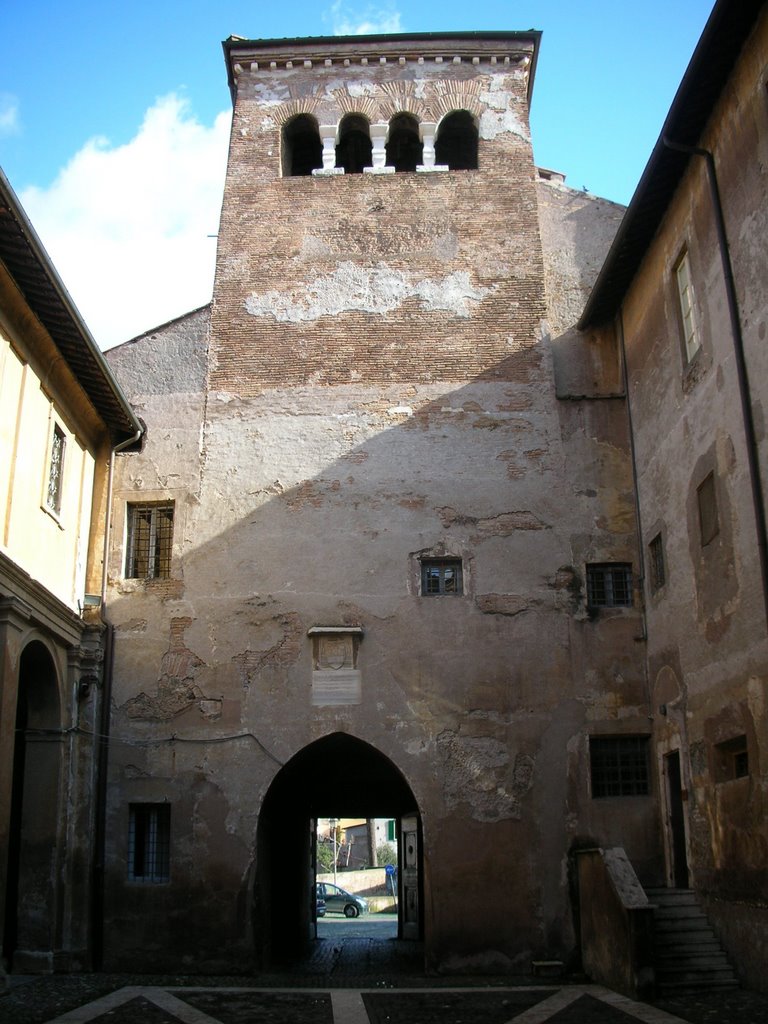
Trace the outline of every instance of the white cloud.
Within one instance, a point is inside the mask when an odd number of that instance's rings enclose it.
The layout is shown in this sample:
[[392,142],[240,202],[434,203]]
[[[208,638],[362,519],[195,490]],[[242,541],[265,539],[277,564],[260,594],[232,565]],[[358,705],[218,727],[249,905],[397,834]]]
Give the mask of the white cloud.
[[19,131],[19,114],[18,99],[14,95],[0,91],[0,136],[6,136],[14,134]]
[[147,112],[136,136],[124,146],[114,146],[105,138],[93,138],[77,153],[48,189],[28,188],[19,197],[72,297],[98,343],[105,349],[210,301],[212,290],[216,241],[208,236],[217,233],[224,182],[230,115],[223,111],[210,128],[200,124],[190,113],[187,102],[172,94],[158,100]]
[[358,8],[339,0],[334,0],[324,19],[331,22],[334,35],[353,35],[398,33],[402,31],[400,13],[391,3],[379,5],[369,4]]

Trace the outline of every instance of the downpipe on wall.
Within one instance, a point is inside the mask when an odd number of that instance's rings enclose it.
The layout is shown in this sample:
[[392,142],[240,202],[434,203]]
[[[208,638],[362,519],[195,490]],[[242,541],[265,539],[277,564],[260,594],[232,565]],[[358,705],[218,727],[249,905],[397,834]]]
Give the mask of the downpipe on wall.
[[662,142],[668,149],[690,155],[700,156],[705,160],[724,279],[733,342],[747,453],[747,457],[758,548],[766,622],[768,627],[768,535],[763,482],[761,478],[757,438],[752,410],[751,392],[745,354],[739,309],[721,199],[713,154],[707,149],[684,145],[662,135]]
[[104,905],[104,878],[107,786],[111,700],[114,656],[114,628],[106,616],[106,599],[115,459],[116,454],[137,443],[143,435],[144,428],[140,426],[135,435],[111,449],[109,463],[103,553],[100,612],[100,617],[105,629],[104,663],[96,758],[95,812],[94,821],[94,855],[92,877],[91,908],[91,950],[92,968],[97,971],[101,969],[103,961]]

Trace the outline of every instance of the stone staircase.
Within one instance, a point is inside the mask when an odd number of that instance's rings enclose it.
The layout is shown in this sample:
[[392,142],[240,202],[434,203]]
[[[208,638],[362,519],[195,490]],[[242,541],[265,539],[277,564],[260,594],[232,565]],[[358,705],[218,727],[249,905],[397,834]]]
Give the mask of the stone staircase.
[[649,901],[654,907],[654,935],[656,983],[660,995],[703,989],[710,991],[738,988],[739,982],[694,892],[688,889],[653,888],[645,890]]

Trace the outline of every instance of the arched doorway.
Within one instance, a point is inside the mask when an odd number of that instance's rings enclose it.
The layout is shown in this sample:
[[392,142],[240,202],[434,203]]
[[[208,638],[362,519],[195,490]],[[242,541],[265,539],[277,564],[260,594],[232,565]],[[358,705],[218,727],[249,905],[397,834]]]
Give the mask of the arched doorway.
[[51,656],[43,643],[34,640],[25,647],[20,659],[14,746],[3,949],[3,955],[12,968],[20,953],[24,955],[25,970],[36,962],[49,969],[54,947],[56,854],[57,840],[61,742],[60,707],[56,670]]
[[418,846],[419,818],[415,798],[403,775],[387,757],[367,743],[343,733],[334,733],[305,747],[282,768],[273,781],[263,801],[258,823],[254,915],[256,948],[263,964],[294,958],[307,952],[313,935],[314,899],[314,848],[316,819],[333,815],[396,818],[404,838],[401,863],[409,862],[408,891],[399,902],[399,935],[412,939],[421,936],[422,876]]

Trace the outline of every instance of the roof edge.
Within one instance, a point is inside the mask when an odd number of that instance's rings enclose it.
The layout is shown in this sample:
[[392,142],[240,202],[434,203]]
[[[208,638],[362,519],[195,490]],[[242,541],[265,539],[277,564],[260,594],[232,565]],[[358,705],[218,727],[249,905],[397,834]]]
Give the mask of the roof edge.
[[282,61],[295,58],[306,59],[328,59],[331,51],[345,48],[347,57],[356,58],[369,57],[379,49],[437,50],[442,42],[453,44],[463,43],[473,50],[472,56],[477,56],[480,48],[488,49],[490,45],[496,43],[508,50],[514,42],[530,47],[530,68],[528,78],[527,100],[530,106],[542,32],[536,29],[515,31],[506,30],[406,33],[296,37],[277,39],[252,39],[231,35],[222,42],[227,70],[229,90],[234,103],[236,86],[234,55],[240,53],[245,57],[250,52],[255,58],[256,52],[271,52]]
[[698,142],[729,79],[742,48],[764,8],[764,0],[740,0],[736,6],[729,0],[717,0],[695,48],[631,200],[576,326],[582,330],[604,324],[616,314],[663,219],[690,160],[690,155],[669,149],[663,141],[666,137],[691,146]]
[[[102,353],[85,323],[2,168],[0,168],[0,195],[7,204],[9,212],[16,222],[24,242],[34,261],[53,289],[67,317],[75,328],[87,352],[88,358],[96,364],[97,370],[112,393],[116,403],[125,420],[119,429],[120,433],[131,435],[144,430],[108,366]],[[79,383],[101,416],[110,431],[117,425],[108,421],[105,414],[81,377],[46,324],[46,329]],[[25,293],[25,301],[29,300]]]

